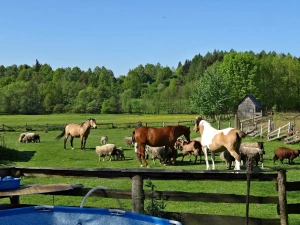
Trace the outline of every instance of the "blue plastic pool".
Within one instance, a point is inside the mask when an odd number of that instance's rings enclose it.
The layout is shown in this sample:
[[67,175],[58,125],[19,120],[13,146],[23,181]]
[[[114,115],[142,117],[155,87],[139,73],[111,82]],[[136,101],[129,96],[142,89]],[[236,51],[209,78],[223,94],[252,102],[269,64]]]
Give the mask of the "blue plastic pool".
[[101,224],[106,225],[153,225],[157,224],[166,225],[180,225],[181,223],[171,220],[134,213],[121,210],[113,209],[91,208],[70,207],[50,206],[33,206],[31,207],[18,208],[14,209],[0,210],[0,224],[11,225],[97,225]]

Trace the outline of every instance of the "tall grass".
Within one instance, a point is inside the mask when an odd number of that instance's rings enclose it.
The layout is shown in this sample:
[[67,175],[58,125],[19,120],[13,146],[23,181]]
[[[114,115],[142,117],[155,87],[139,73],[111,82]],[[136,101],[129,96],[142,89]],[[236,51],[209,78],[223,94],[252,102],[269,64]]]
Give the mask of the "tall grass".
[[[69,140],[67,144],[67,150],[63,150],[63,138],[56,142],[55,137],[59,135],[62,130],[44,132],[40,132],[41,143],[18,143],[20,132],[0,132],[0,143],[6,147],[0,148],[0,166],[4,167],[13,165],[28,167],[86,168],[139,168],[133,148],[126,145],[122,137],[131,135],[132,128],[110,128],[101,127],[97,129],[92,129],[86,144],[86,151],[80,151],[80,140],[75,138],[73,143],[76,150],[71,150]],[[98,124],[110,122],[114,123],[131,122],[172,122],[176,125],[179,120],[194,120],[196,115],[90,115],[67,114],[61,115],[15,116],[16,115],[0,116],[0,123],[15,126],[23,124],[57,124],[80,123],[91,117],[96,118]],[[156,180],[152,181],[158,190],[183,191],[217,193],[240,194],[246,194],[246,182],[199,181],[170,181]],[[245,204],[186,202],[167,202],[166,211],[200,213],[245,216]],[[82,184],[89,189],[99,185],[109,188],[127,190],[131,189],[131,180],[125,179],[75,178],[36,177],[22,177],[21,185],[59,183]],[[264,164],[266,168],[287,168],[287,181],[299,181],[300,174],[299,170],[300,159],[296,158],[294,164],[289,165],[285,162],[282,166],[279,162],[273,163],[273,153],[276,148],[283,145],[293,148],[299,148],[299,144],[293,145],[286,145],[280,141],[269,141],[247,137],[244,141],[264,141],[266,153]],[[108,143],[113,143],[124,149],[126,160],[107,162],[108,158],[99,162],[95,150],[95,146],[100,145],[100,139],[101,135],[108,135]],[[21,203],[43,205],[50,204],[79,206],[83,197],[72,197],[40,195],[21,196]],[[190,162],[187,156],[182,162],[180,153],[176,165],[165,167],[159,164],[153,164],[151,160],[147,160],[151,167],[156,169],[205,170],[203,159],[201,164]],[[278,218],[275,205],[250,204],[250,216],[261,218]],[[274,183],[266,182],[252,182],[250,194],[260,196],[277,196]],[[90,197],[85,206],[104,207],[120,207],[115,199],[105,199]],[[288,192],[288,203],[300,202],[299,192]],[[226,170],[226,165],[216,156],[216,170]],[[290,214],[290,224],[299,224],[299,217]],[[121,200],[126,209],[131,208],[131,200]],[[222,129],[228,126],[229,121],[224,121],[221,125]],[[191,138],[199,137],[199,133],[191,132]],[[193,129],[193,123],[186,124]],[[0,199],[2,203],[8,199]]]

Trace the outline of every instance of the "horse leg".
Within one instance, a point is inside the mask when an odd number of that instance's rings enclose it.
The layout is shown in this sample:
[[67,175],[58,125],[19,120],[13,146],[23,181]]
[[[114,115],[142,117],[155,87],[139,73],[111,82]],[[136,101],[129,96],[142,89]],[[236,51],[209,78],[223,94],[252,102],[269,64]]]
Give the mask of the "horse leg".
[[230,154],[235,158],[235,166],[234,170],[240,170],[240,166],[241,162],[240,164],[241,159],[240,161],[240,155],[234,150],[229,150]]
[[86,139],[88,138],[82,137],[81,144],[81,150],[85,150]]
[[139,148],[138,151],[138,160],[139,164],[142,168],[143,164],[142,166],[142,160],[143,160],[146,167],[150,167],[147,162],[145,158],[145,144],[139,144],[138,147]]
[[[171,145],[170,147],[172,151],[173,161],[172,163],[174,166],[178,155],[177,151],[174,146],[173,144],[173,146]],[[169,149],[167,145],[165,149],[165,150],[167,154]],[[166,150],[167,148],[167,152]]]
[[211,151],[211,155],[212,165],[212,170],[215,170],[215,166],[214,162],[215,160],[215,156],[213,151]]
[[72,150],[74,150],[73,143],[73,141],[74,137],[72,135],[70,138],[70,143]]
[[64,148],[66,151],[66,143],[69,136],[70,135],[66,135],[64,139]]
[[208,153],[208,151],[207,147],[202,147],[203,152],[205,157],[206,166],[206,170],[210,170],[208,159],[208,155],[207,157]]

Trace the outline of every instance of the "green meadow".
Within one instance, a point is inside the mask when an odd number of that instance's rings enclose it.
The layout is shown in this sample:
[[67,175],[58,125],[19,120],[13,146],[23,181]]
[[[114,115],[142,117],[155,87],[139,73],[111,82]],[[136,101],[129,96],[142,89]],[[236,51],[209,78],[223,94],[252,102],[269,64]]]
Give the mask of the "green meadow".
[[[124,136],[131,136],[132,127],[121,126],[113,128],[104,124],[111,123],[118,124],[143,122],[143,124],[156,122],[161,123],[176,124],[180,121],[193,121],[196,115],[131,115],[121,114],[117,115],[61,114],[56,115],[0,115],[0,124],[13,127],[26,125],[34,128],[34,125],[80,123],[91,117],[97,119],[98,129],[92,129],[87,141],[85,151],[80,151],[80,140],[75,138],[73,142],[75,149],[71,149],[69,139],[67,143],[67,150],[63,150],[63,139],[54,140],[63,130],[42,130],[36,131],[41,137],[41,143],[20,143],[18,139],[23,130],[0,132],[0,141],[8,150],[0,152],[0,166],[46,167],[69,168],[139,168],[134,151],[132,146],[127,146],[123,140]],[[246,194],[246,182],[200,181],[171,181],[153,180],[157,190],[238,194],[242,195]],[[179,202],[171,201],[167,203],[166,211],[185,212],[204,214],[232,215],[245,216],[245,204],[212,203],[192,202]],[[131,189],[131,179],[70,178],[42,177],[22,177],[21,185],[59,183],[82,184],[87,188],[92,188],[100,185],[112,189],[118,189],[127,190]],[[264,141],[266,154],[264,158],[264,168],[287,168],[287,181],[300,181],[299,167],[300,159],[296,158],[292,165],[288,165],[286,160],[283,165],[278,161],[273,164],[273,152],[277,147],[282,146],[298,149],[300,144],[286,145],[281,141],[274,141],[268,142],[267,140],[247,137],[242,141]],[[40,195],[23,195],[20,200],[22,204],[79,206],[84,197],[75,197]],[[101,135],[108,135],[108,143],[113,143],[124,149],[125,160],[109,162],[107,157],[104,161],[99,161],[95,151],[95,146],[100,145],[100,139]],[[182,162],[180,152],[175,165],[163,167],[157,160],[155,165],[149,158],[148,162],[152,168],[158,169],[191,170],[205,170],[205,163],[203,157],[200,165],[199,159],[196,164],[190,161],[187,155]],[[250,217],[267,218],[280,218],[277,214],[276,205],[270,205],[250,204]],[[274,183],[252,181],[250,195],[263,196],[277,196]],[[89,197],[84,206],[103,207],[120,207],[115,199],[105,199]],[[300,202],[300,192],[288,192],[288,203],[295,203]],[[226,170],[225,164],[216,155],[216,170]],[[193,132],[193,122],[187,122],[183,124],[191,128],[191,138],[199,137],[199,133]],[[289,215],[290,224],[299,224],[300,220],[298,215]],[[121,200],[125,208],[131,209],[131,201],[126,200]],[[222,121],[221,128],[228,127],[229,121]],[[0,199],[0,203],[6,203],[8,199]],[[216,128],[216,124],[211,124]]]

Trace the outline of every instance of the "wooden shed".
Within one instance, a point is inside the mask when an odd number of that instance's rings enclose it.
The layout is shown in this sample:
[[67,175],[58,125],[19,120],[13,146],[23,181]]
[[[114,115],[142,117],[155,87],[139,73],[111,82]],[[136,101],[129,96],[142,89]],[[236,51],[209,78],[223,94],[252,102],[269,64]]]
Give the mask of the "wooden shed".
[[262,114],[262,110],[263,108],[260,102],[251,94],[247,94],[243,99],[239,105],[238,108],[238,116],[241,118],[253,118],[257,116],[261,116]]

